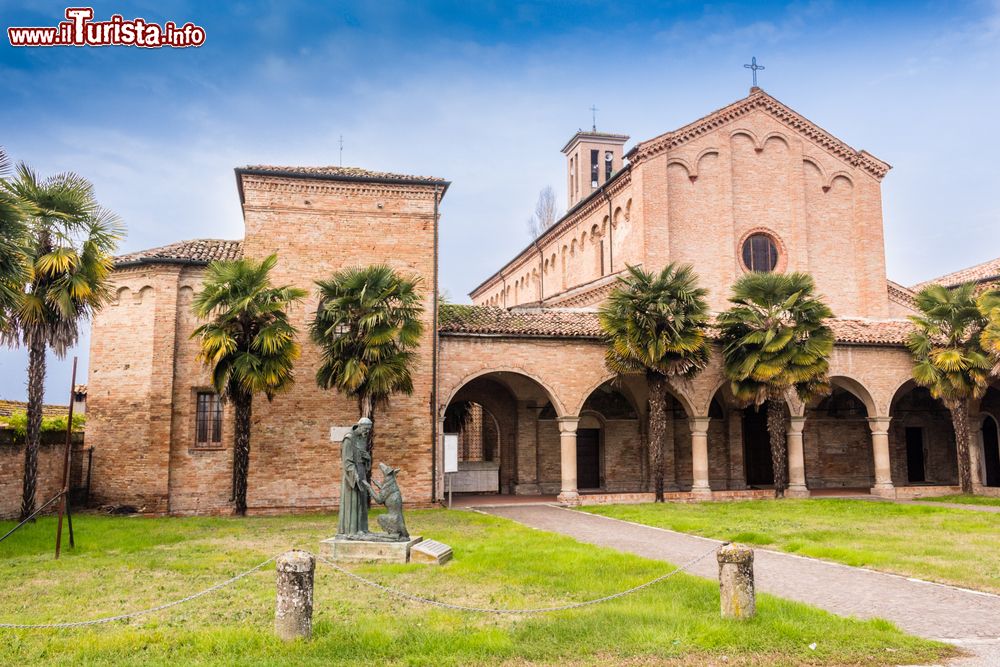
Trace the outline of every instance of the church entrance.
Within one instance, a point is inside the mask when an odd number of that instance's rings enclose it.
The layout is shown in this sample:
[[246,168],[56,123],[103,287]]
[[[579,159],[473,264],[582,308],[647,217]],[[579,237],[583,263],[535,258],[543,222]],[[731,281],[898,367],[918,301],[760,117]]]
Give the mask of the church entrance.
[[577,485],[579,489],[600,489],[600,429],[592,428],[583,428],[577,430]]
[[982,422],[982,438],[985,470],[984,485],[989,486],[1000,486],[1000,440],[997,423],[992,416],[987,416]]
[[765,405],[758,409],[748,408],[743,411],[743,427],[744,455],[747,485],[751,487],[773,485],[774,481],[773,464],[771,456],[769,438],[767,427],[767,413]]

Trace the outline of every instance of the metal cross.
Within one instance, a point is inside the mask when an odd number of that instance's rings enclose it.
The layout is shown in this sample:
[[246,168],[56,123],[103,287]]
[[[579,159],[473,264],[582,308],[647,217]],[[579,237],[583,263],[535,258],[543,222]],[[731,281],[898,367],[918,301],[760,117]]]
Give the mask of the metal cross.
[[596,131],[596,113],[599,109],[594,105],[590,109],[592,112],[592,131]]
[[753,86],[757,88],[757,71],[766,69],[763,65],[758,65],[755,56],[751,59],[751,64],[744,64],[745,68],[752,70],[753,80]]

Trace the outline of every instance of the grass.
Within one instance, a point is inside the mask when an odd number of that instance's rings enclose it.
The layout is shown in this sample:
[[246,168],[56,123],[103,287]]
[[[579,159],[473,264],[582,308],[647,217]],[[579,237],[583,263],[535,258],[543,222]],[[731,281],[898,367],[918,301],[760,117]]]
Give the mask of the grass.
[[995,514],[927,505],[908,505],[860,500],[832,499],[784,500],[764,500],[726,503],[655,504],[587,507],[586,511],[639,523],[715,538],[746,543],[828,560],[987,591],[1000,593],[1000,556],[995,548],[1000,542],[1000,521]]
[[952,503],[968,505],[991,506],[1000,506],[1000,497],[983,496],[975,495],[964,495],[958,494],[953,495],[926,497],[919,498],[916,500],[925,501]]
[[[0,664],[388,664],[392,665],[543,664],[702,664],[719,661],[732,665],[780,664],[857,665],[931,662],[954,653],[953,648],[905,635],[889,623],[841,618],[807,606],[760,595],[758,617],[749,623],[720,620],[717,583],[683,574],[626,598],[579,610],[519,617],[459,613],[403,602],[349,581],[321,564],[317,565],[314,640],[284,644],[273,638],[274,579],[272,566],[228,588],[179,607],[142,618],[85,629],[54,631],[0,630]],[[80,515],[74,520],[79,546],[52,560],[54,520],[46,518],[0,544],[0,622],[36,623],[93,618],[151,606],[201,590],[292,546],[313,550],[335,527],[335,516],[232,518],[124,518]],[[443,567],[412,565],[353,566],[354,571],[412,592],[468,604],[511,608],[585,600],[622,590],[667,572],[670,565],[587,545],[500,519],[462,511],[430,510],[408,514],[410,529],[453,545],[456,560]]]

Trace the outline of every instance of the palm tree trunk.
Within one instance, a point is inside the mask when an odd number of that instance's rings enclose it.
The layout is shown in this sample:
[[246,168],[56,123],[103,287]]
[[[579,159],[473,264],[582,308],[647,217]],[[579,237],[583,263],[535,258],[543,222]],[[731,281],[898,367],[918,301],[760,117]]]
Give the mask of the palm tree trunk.
[[665,440],[667,395],[667,383],[664,377],[655,376],[649,379],[649,406],[649,431],[651,462],[653,477],[655,502],[664,502],[664,478],[663,461]]
[[44,393],[44,384],[46,372],[46,345],[44,337],[38,333],[31,333],[29,340],[28,388],[27,425],[21,511],[20,520],[24,520],[34,512],[35,508],[37,480],[37,461],[40,439]]
[[252,395],[242,395],[234,399],[235,414],[234,435],[235,444],[234,449],[234,491],[235,511],[236,515],[245,516],[247,509],[247,495],[249,464],[252,407]]
[[958,462],[959,481],[963,494],[973,494],[973,486],[969,442],[970,437],[969,430],[969,407],[967,401],[957,401],[949,405],[956,441],[956,447]]
[[773,469],[775,497],[782,498],[787,487],[787,453],[786,430],[784,406],[780,400],[767,400],[767,426],[769,437]]

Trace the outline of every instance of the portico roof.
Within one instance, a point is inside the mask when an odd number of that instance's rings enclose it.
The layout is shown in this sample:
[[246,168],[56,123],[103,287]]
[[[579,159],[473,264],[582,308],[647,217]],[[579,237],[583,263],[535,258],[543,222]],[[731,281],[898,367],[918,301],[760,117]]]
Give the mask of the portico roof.
[[[439,309],[439,332],[443,335],[482,335],[516,337],[523,337],[599,339],[603,336],[596,310],[582,310],[534,308],[530,309],[506,309],[498,307],[446,304]],[[873,320],[855,318],[835,318],[828,321],[839,344],[903,346],[913,325],[907,320],[901,319]]]

